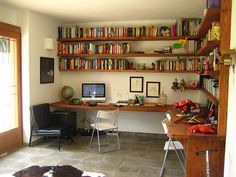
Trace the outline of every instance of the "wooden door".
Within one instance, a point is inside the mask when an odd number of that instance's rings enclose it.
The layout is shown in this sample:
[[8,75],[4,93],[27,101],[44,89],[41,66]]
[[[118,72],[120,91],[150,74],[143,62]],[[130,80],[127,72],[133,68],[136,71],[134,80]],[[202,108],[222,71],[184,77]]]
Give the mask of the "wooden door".
[[21,37],[20,28],[15,26],[3,23],[0,22],[0,154],[8,152],[19,147],[23,145],[22,121],[21,86]]

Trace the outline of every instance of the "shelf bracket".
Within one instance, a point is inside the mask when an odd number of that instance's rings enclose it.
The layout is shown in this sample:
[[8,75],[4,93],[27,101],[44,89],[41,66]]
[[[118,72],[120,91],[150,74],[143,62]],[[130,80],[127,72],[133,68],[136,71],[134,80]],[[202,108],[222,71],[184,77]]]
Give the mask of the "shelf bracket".
[[227,51],[221,51],[221,56],[219,58],[220,62],[219,62],[220,64],[229,65],[236,65],[236,49],[231,49]]

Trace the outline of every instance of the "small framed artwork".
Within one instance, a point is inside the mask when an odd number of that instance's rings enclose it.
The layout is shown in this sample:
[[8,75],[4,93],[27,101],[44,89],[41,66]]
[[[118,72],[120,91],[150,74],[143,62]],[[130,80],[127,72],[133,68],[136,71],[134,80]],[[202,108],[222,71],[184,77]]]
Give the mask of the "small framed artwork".
[[40,84],[53,83],[54,83],[54,58],[40,57]]
[[146,97],[153,98],[159,98],[160,96],[160,82],[146,82]]
[[143,92],[143,77],[130,77],[130,92],[141,92],[139,93]]

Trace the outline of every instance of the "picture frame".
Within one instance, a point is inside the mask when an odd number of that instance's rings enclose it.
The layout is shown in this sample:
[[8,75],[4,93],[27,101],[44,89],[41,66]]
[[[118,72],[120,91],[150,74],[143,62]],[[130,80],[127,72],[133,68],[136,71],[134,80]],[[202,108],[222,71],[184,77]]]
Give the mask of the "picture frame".
[[146,97],[151,98],[159,98],[160,96],[160,82],[146,82]]
[[54,83],[54,58],[42,57],[40,57],[40,84]]
[[143,91],[143,77],[130,77],[130,92],[135,92],[142,93]]

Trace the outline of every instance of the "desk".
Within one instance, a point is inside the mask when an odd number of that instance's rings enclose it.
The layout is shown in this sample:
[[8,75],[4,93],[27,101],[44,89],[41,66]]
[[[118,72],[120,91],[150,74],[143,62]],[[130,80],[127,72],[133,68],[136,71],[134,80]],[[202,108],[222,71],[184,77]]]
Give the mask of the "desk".
[[118,109],[122,111],[131,111],[148,112],[166,112],[169,110],[173,109],[173,105],[169,105],[161,107],[159,106],[142,106],[144,105],[138,106],[123,106],[119,107],[111,105],[103,105],[89,106],[85,104],[86,105],[72,105],[62,101],[58,101],[60,102],[51,103],[50,106],[60,108],[78,109],[96,110],[113,110]]
[[210,164],[211,176],[216,177],[223,177],[224,159],[224,155],[225,137],[216,135],[216,134],[189,133],[188,128],[192,125],[188,124],[187,124],[182,121],[178,122],[175,120],[180,118],[176,116],[176,110],[172,110],[167,112],[171,115],[171,121],[167,125],[168,130],[168,134],[167,135],[172,138],[175,138],[182,142],[185,149],[186,157],[186,177],[206,177],[205,159],[205,155],[201,155],[201,156],[196,155],[196,152],[200,151],[204,151],[210,149],[216,149],[219,151],[210,153]]

